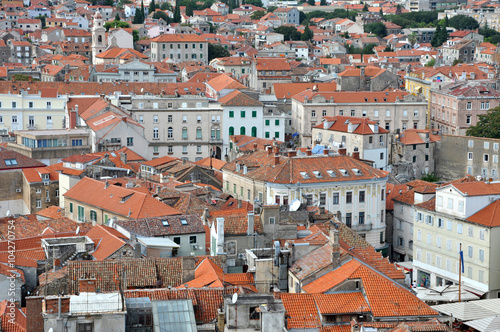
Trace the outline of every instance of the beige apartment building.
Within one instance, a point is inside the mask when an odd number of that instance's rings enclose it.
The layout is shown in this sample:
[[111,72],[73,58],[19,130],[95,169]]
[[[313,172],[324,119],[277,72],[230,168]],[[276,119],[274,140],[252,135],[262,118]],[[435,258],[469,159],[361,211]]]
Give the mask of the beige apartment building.
[[138,95],[119,106],[128,110],[133,118],[144,128],[144,136],[149,142],[149,152],[144,154],[155,158],[168,155],[192,161],[197,161],[214,154],[219,160],[222,156],[222,107],[217,103],[210,103],[206,96],[190,95],[175,97],[164,97],[142,96]]
[[415,281],[428,287],[433,287],[438,285],[457,284],[459,280],[460,259],[459,253],[461,248],[463,252],[464,264],[462,279],[464,289],[479,295],[484,295],[488,298],[497,298],[500,294],[500,261],[497,254],[500,250],[500,243],[497,239],[500,235],[500,219],[496,212],[500,203],[500,184],[476,181],[446,185],[436,189],[435,196],[431,195],[419,201],[415,200],[414,210],[413,253],[413,277]]
[[160,62],[169,59],[174,63],[178,63],[186,61],[200,61],[208,65],[208,41],[201,37],[195,34],[164,34],[151,39],[151,53],[150,57],[153,62]]
[[65,107],[67,100],[67,95],[58,95],[57,89],[47,88],[43,88],[38,94],[33,94],[28,91],[12,91],[8,94],[0,94],[0,134],[6,134],[18,130],[30,130],[61,129],[65,128],[64,124],[65,118]]
[[412,95],[406,92],[321,92],[308,89],[292,97],[292,131],[300,134],[300,144],[304,147],[314,145],[312,134],[312,128],[319,124],[324,117],[346,116],[367,118],[379,122],[379,126],[394,134],[398,128],[402,131],[410,128],[419,129],[424,129],[426,125],[426,117],[427,103],[423,97]]

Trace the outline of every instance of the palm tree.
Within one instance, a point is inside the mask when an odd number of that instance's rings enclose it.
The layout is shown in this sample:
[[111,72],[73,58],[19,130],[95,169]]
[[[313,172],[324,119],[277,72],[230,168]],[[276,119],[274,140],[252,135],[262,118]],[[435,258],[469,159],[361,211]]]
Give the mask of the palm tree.
[[408,41],[413,49],[414,45],[418,42],[418,37],[416,33],[414,32],[412,32],[408,37]]

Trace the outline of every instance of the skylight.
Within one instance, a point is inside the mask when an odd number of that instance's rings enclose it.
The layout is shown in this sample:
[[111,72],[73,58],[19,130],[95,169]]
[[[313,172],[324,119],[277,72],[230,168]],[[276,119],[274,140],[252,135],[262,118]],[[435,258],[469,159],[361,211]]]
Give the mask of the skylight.
[[6,165],[9,166],[13,165],[17,165],[17,160],[15,159],[6,159],[4,160]]
[[308,172],[300,172],[300,175],[305,179],[310,179],[310,176],[306,173]]
[[360,175],[361,175],[361,171],[358,169],[357,168],[353,168],[352,171],[355,173],[353,174]]
[[319,171],[313,171],[313,173],[316,177],[317,178],[323,178],[323,177]]
[[328,175],[331,177],[336,177],[335,173],[333,173],[335,172],[331,170],[327,170]]
[[185,218],[181,218],[180,221],[182,225],[187,225],[188,224],[186,219]]
[[161,220],[161,221],[164,227],[165,226],[169,226],[169,223],[167,219],[165,219]]
[[347,170],[343,169],[339,169],[339,170],[343,176],[348,176],[348,174]]

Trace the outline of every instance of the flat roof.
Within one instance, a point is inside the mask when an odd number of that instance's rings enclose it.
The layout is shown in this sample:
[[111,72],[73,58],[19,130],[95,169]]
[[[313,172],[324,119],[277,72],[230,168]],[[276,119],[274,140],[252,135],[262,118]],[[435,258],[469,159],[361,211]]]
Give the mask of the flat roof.
[[73,135],[89,135],[88,131],[84,129],[55,129],[53,130],[26,130],[14,131],[15,134],[21,134],[23,137],[25,133],[26,134],[33,136],[52,136]]

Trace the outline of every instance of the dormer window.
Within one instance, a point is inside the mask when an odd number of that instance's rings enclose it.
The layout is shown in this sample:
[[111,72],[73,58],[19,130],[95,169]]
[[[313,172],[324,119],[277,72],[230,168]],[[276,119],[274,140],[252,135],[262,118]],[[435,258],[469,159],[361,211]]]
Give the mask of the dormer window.
[[323,177],[319,171],[313,171],[313,173],[316,177],[317,178],[323,178]]
[[335,173],[333,173],[335,172],[331,170],[327,170],[328,175],[331,177],[336,177]]
[[300,175],[305,179],[310,179],[310,177],[307,172],[300,172]]
[[42,176],[43,180],[49,180],[49,174],[43,174]]
[[180,221],[182,225],[188,225],[188,223],[186,219],[185,218],[181,218]]
[[161,220],[163,226],[169,226],[169,223],[167,219],[162,219],[164,220]]
[[348,176],[348,174],[347,170],[343,169],[339,169],[339,170],[343,176]]
[[355,168],[353,168],[352,171],[353,171],[355,175],[361,175],[361,171],[359,169]]

